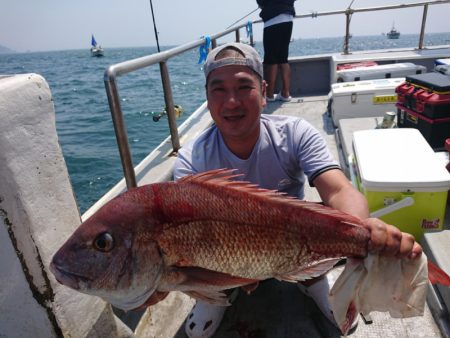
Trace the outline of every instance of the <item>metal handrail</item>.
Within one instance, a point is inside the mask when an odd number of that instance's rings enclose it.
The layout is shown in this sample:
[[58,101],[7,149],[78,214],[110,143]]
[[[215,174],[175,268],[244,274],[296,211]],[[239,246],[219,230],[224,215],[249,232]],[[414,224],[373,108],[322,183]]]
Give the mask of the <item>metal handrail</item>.
[[[297,15],[296,14],[295,18],[316,18],[322,16],[336,15],[343,14],[346,16],[346,33],[344,39],[344,47],[343,54],[349,54],[350,25],[351,17],[353,14],[358,13],[387,10],[400,9],[418,7],[424,7],[418,49],[423,49],[423,44],[425,32],[425,26],[427,15],[429,5],[439,5],[443,4],[450,3],[450,0],[437,0],[433,1],[429,1],[416,3],[383,6],[362,8],[349,8],[342,10],[323,12],[318,13],[313,11],[311,14]],[[262,21],[260,19],[259,21],[255,21],[255,23]]]
[[[113,122],[127,188],[137,187],[135,174],[128,142],[127,134],[120,102],[117,84],[117,77],[159,63],[166,107],[167,112],[172,143],[173,151],[177,152],[180,147],[178,132],[176,124],[176,118],[167,64],[167,60],[173,57],[203,45],[206,41],[205,37],[192,42],[161,52],[112,65],[107,68],[104,74],[104,81]],[[350,26],[351,16],[356,13],[385,10],[400,9],[423,6],[424,8],[418,49],[423,49],[423,44],[427,14],[429,5],[434,5],[450,3],[450,0],[437,0],[431,1],[416,3],[364,8],[349,8],[342,10],[323,12],[313,12],[309,14],[296,15],[294,19],[307,18],[316,18],[321,16],[338,15],[346,15],[346,31],[343,54],[348,54],[349,50]],[[211,44],[212,48],[216,47],[218,38],[222,37],[234,32],[236,41],[240,41],[240,35],[239,30],[247,25],[242,24],[230,28],[211,36]],[[263,20],[255,20],[251,24],[260,23]],[[253,44],[253,37],[250,35],[250,44]]]
[[[316,18],[322,16],[336,15],[340,15],[344,14],[346,17],[346,33],[344,39],[344,47],[343,54],[349,54],[350,25],[351,17],[353,14],[357,13],[397,9],[401,9],[417,7],[424,7],[418,48],[423,50],[423,43],[425,30],[425,26],[427,15],[429,5],[439,5],[443,4],[450,3],[450,0],[436,0],[434,1],[430,1],[414,3],[394,5],[372,7],[362,8],[348,8],[344,10],[340,10],[323,12],[311,12],[310,14],[296,15],[295,17],[296,19],[303,18]],[[257,20],[253,23],[258,23],[262,22],[262,20]]]
[[[206,37],[165,51],[115,64],[108,67],[104,74],[104,81],[119,150],[127,188],[137,187],[137,184],[129,146],[122,108],[120,102],[117,84],[117,77],[159,63],[168,118],[173,150],[175,153],[180,148],[178,132],[176,124],[175,112],[169,74],[166,63],[168,59],[203,45],[206,41]],[[216,46],[216,40],[231,33],[237,32],[247,24],[242,24],[211,36],[212,46]],[[239,34],[236,33],[236,39],[239,39]]]

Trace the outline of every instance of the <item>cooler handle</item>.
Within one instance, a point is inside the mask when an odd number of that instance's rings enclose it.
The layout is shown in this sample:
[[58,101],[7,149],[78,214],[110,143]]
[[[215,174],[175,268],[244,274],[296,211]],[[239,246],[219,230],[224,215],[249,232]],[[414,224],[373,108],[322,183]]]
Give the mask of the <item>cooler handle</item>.
[[410,206],[414,204],[414,199],[411,197],[406,197],[401,200],[383,208],[370,213],[370,216],[373,217],[378,218],[383,216],[387,214],[398,210],[405,207]]
[[356,167],[356,163],[354,162],[354,158],[353,154],[350,154],[347,159],[348,161],[349,167],[350,181],[353,186],[359,191],[360,191],[360,188],[357,179]]

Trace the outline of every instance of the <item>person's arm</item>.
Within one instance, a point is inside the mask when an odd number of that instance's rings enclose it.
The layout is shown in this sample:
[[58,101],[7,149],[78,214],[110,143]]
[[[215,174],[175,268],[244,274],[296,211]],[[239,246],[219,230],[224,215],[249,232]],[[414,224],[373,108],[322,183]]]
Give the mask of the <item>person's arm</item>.
[[324,204],[362,219],[364,224],[371,232],[371,239],[369,243],[369,250],[373,252],[379,252],[383,254],[414,258],[420,256],[422,249],[411,234],[401,232],[398,228],[388,224],[379,219],[369,217],[369,211],[367,202],[364,196],[352,186],[341,170],[333,169],[320,174],[313,182],[321,197]]
[[313,182],[318,191],[321,198],[324,204],[353,215],[357,216],[362,219],[365,219],[369,217],[369,211],[367,201],[363,195],[353,187],[341,170],[337,169],[332,169],[320,174]]

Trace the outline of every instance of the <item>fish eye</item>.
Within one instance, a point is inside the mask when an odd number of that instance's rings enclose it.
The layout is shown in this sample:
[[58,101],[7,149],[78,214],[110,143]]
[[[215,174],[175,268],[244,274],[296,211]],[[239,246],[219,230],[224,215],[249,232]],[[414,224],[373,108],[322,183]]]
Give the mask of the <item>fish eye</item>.
[[114,247],[114,240],[112,235],[106,232],[104,232],[96,237],[93,243],[94,248],[102,252],[107,252],[111,251]]

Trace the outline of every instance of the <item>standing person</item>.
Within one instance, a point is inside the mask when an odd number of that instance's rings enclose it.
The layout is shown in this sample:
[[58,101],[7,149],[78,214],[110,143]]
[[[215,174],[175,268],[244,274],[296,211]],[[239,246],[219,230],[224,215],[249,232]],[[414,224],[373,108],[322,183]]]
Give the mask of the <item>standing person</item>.
[[[369,250],[382,252],[389,255],[407,256],[413,258],[421,255],[421,249],[412,236],[401,232],[396,228],[377,219],[369,218],[368,207],[365,198],[349,182],[332,156],[319,132],[303,119],[285,116],[260,115],[266,103],[266,86],[263,77],[263,66],[257,52],[250,46],[239,43],[229,43],[210,51],[204,67],[208,107],[215,124],[200,135],[194,140],[180,149],[174,168],[174,178],[178,179],[186,175],[222,168],[232,168],[243,174],[242,179],[257,184],[263,188],[279,190],[300,199],[304,198],[305,174],[310,184],[316,187],[325,205],[354,215],[364,220],[364,223],[371,232]],[[219,326],[226,308],[198,301],[187,319],[185,329],[189,337],[211,337]],[[322,278],[317,278],[306,285],[299,284],[300,289],[312,298],[327,318],[334,323],[333,317],[328,300],[328,293],[334,278],[329,277],[332,273],[328,273]]]
[[[260,16],[264,23],[263,37],[264,57],[264,78],[267,83],[267,101],[281,100],[286,102],[291,100],[290,91],[290,66],[288,62],[289,46],[292,34],[293,23],[293,19],[295,15],[294,0],[256,0],[261,9]],[[275,95],[275,83],[279,68],[281,72],[282,87],[280,93]]]

